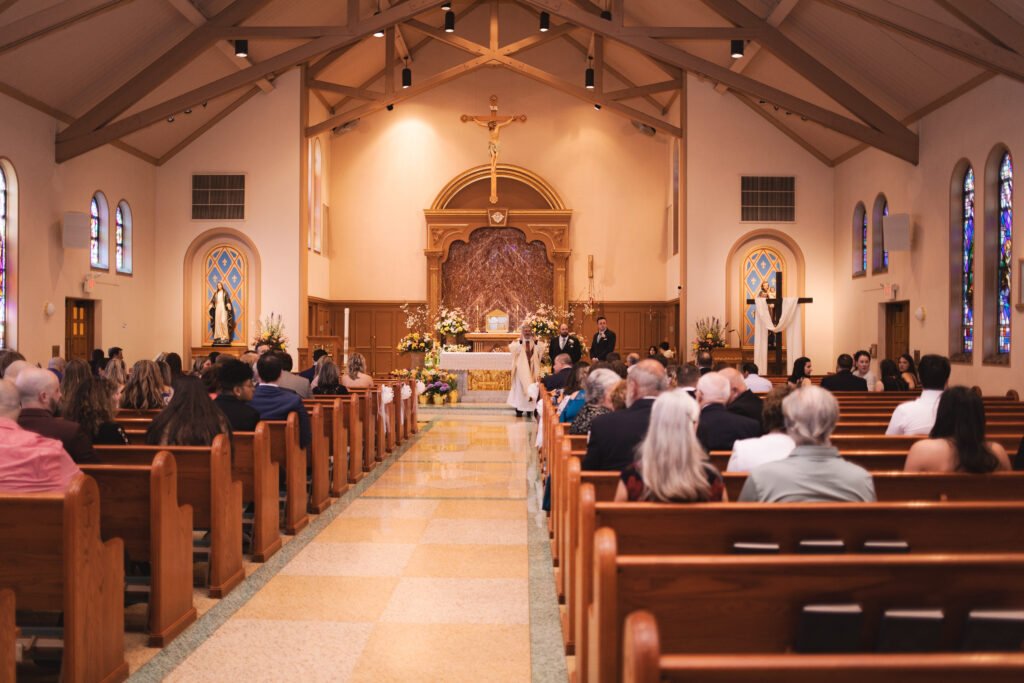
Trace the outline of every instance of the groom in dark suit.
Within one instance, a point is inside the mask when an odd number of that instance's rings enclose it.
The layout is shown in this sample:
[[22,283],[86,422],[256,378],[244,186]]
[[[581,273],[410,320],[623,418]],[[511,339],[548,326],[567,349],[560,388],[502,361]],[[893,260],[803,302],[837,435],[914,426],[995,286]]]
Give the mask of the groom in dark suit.
[[551,338],[548,348],[548,352],[553,360],[558,355],[564,353],[570,356],[572,364],[579,363],[582,353],[581,345],[577,339],[569,336],[569,329],[567,323],[561,323],[558,335]]
[[257,361],[257,372],[261,382],[255,389],[249,405],[258,411],[262,420],[286,420],[289,413],[294,412],[298,414],[300,434],[300,446],[305,447],[311,443],[312,437],[309,416],[300,398],[296,393],[279,387],[277,383],[281,376],[283,368],[281,359],[275,353],[266,353]]
[[600,315],[597,319],[598,332],[594,335],[590,350],[591,362],[605,361],[608,354],[615,350],[616,336],[614,332],[608,329],[606,318]]

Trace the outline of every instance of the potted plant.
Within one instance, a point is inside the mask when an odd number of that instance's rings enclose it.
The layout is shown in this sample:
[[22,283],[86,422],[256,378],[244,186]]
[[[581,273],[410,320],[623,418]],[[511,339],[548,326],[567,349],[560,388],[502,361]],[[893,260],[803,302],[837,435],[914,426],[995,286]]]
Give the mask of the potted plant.
[[468,323],[461,309],[457,308],[450,309],[442,307],[438,314],[438,321],[436,325],[435,330],[440,337],[446,338],[447,344],[453,346],[458,344],[458,337],[468,331]]
[[423,334],[416,332],[407,335],[401,339],[397,347],[400,353],[408,353],[410,356],[411,369],[419,368],[424,366],[425,354],[431,350],[434,346],[434,342],[431,334]]

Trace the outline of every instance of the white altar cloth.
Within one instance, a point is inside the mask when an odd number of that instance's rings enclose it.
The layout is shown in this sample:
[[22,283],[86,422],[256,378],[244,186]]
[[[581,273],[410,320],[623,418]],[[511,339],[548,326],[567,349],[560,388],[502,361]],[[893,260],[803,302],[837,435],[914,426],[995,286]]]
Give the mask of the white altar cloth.
[[440,352],[439,367],[444,370],[454,371],[461,370],[504,370],[511,371],[512,363],[511,354],[507,352]]

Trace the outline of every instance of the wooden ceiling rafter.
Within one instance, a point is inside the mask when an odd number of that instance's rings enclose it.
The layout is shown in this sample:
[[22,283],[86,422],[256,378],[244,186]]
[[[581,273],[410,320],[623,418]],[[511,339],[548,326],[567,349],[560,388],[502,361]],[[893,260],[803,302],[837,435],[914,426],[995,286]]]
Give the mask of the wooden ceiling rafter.
[[967,3],[963,0],[938,0],[941,5],[966,24],[986,36],[993,42],[1001,45],[1019,54],[1024,54],[1024,26],[1012,16],[988,0],[971,0]]
[[233,101],[215,115],[161,156],[156,162],[157,167],[163,165],[214,126],[241,106],[250,99],[262,91],[258,85],[251,88]]
[[[70,26],[78,22],[132,1],[133,0],[68,0],[29,15],[0,28],[0,54],[45,36],[53,32]],[[11,2],[4,7],[0,11],[8,8],[15,3]]]
[[729,90],[737,99],[791,139],[813,156],[820,162],[829,167],[834,167],[834,161],[788,126],[767,111],[763,107],[748,96],[733,90]]
[[[771,10],[765,20],[768,25],[773,27],[778,28],[795,8],[800,0],[782,0]],[[728,68],[740,74],[756,60],[762,44],[755,39],[745,49],[744,57],[740,59],[734,59]],[[718,93],[723,93],[727,91],[728,87],[720,83],[714,87]],[[735,36],[735,39],[742,39],[742,36]]]
[[743,75],[680,49],[653,39],[623,36],[611,22],[595,18],[561,0],[523,0],[537,8],[558,14],[567,20],[600,33],[617,42],[625,44],[682,69],[703,75],[713,80],[726,83],[731,87],[752,96],[772,102],[845,135],[869,144],[906,161],[917,163],[919,153],[917,136],[909,130],[884,132],[779,89]]

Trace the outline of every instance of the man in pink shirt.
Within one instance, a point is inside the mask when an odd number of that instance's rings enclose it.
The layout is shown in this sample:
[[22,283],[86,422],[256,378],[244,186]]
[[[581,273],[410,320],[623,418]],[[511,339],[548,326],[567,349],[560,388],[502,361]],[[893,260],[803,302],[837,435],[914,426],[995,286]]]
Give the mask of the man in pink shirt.
[[17,421],[21,408],[18,390],[10,381],[0,380],[0,493],[20,493],[63,492],[74,476],[81,473],[59,441],[43,437],[18,426]]

